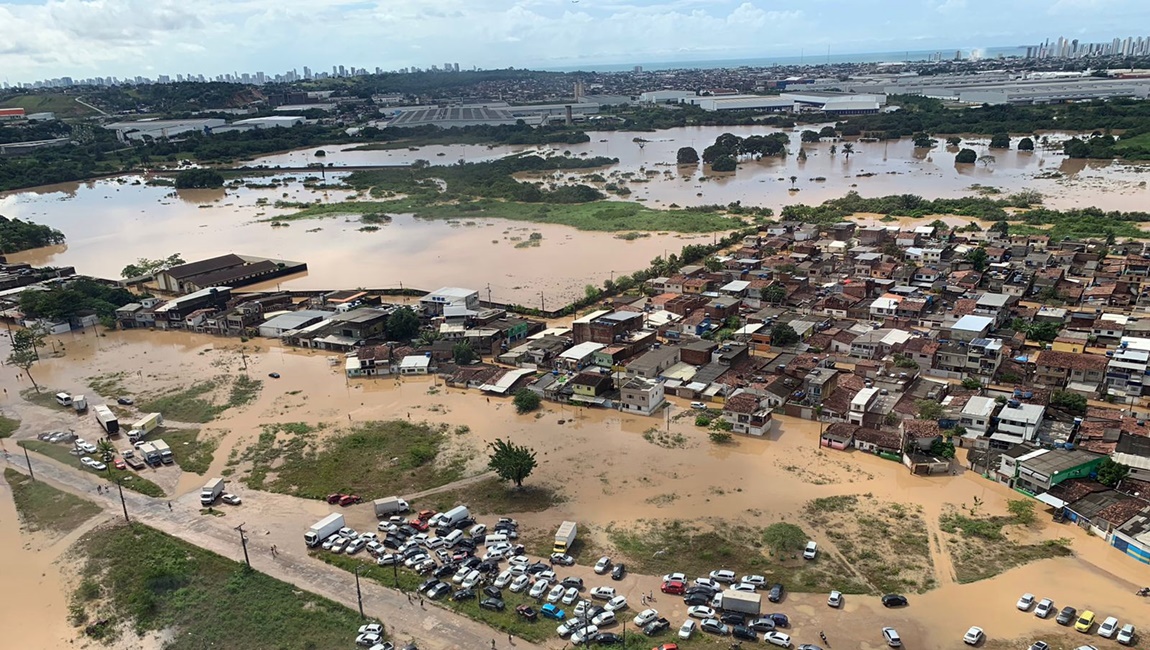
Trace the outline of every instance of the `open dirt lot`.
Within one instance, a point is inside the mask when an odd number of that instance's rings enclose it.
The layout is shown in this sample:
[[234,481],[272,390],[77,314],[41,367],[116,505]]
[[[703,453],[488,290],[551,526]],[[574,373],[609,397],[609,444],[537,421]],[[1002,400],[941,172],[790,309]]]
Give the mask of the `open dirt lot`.
[[[89,332],[56,337],[66,350],[31,369],[46,391],[88,392],[91,404],[121,393],[149,400],[184,394],[197,381],[231,377],[201,395],[210,402],[205,421],[170,424],[216,444],[210,459],[198,459],[202,475],[169,466],[143,473],[173,499],[192,498],[207,476],[229,476],[229,487],[242,495],[245,505],[223,517],[267,532],[263,541],[302,553],[301,530],[330,508],[316,499],[266,494],[243,483],[261,458],[266,461],[266,487],[288,476],[275,471],[285,454],[256,456],[269,429],[280,445],[298,435],[307,443],[299,452],[305,459],[343,432],[390,419],[447,426],[439,455],[459,461],[433,465],[435,471],[452,472],[435,480],[403,463],[409,452],[393,453],[379,463],[398,458],[400,471],[420,473],[409,483],[399,474],[388,486],[407,496],[445,481],[485,472],[485,445],[499,437],[535,448],[540,465],[526,483],[541,489],[523,500],[522,512],[496,512],[517,502],[489,479],[413,499],[413,507],[442,507],[454,499],[475,501],[484,513],[516,516],[531,549],[541,550],[562,519],[580,522],[580,563],[570,573],[584,576],[590,586],[612,583],[587,567],[602,552],[627,560],[635,573],[615,586],[637,602],[640,593],[656,592],[655,606],[676,625],[686,616],[681,600],[658,594],[658,573],[666,567],[699,572],[725,564],[785,580],[791,593],[776,609],[792,616],[795,643],[817,643],[817,631],[825,630],[833,647],[880,648],[879,627],[895,624],[909,647],[960,648],[962,631],[980,624],[996,644],[1005,639],[1028,641],[1040,633],[1052,640],[1062,628],[1014,610],[1013,603],[1023,591],[1139,623],[1147,607],[1132,591],[1150,582],[1150,567],[1137,564],[1072,526],[1053,524],[1044,509],[1024,532],[1005,531],[1008,538],[1030,546],[1066,537],[1073,556],[1000,566],[1001,575],[968,583],[963,553],[939,522],[950,506],[978,501],[985,516],[1007,516],[1006,502],[1019,495],[970,473],[926,478],[910,476],[902,466],[873,456],[817,449],[817,425],[780,417],[770,435],[717,446],[687,418],[670,422],[670,447],[654,443],[648,429],[668,429],[664,421],[546,403],[539,415],[517,415],[510,402],[446,387],[430,377],[347,381],[328,355],[280,349],[263,340],[248,343],[241,357],[239,342],[183,333],[134,331],[97,336]],[[0,374],[5,413],[20,420],[14,439],[28,439],[43,431],[72,429],[91,440],[99,437],[96,422],[60,408],[26,403],[17,396],[29,386],[8,369]],[[795,524],[820,544],[820,559],[811,565],[774,555],[762,540],[762,531],[778,521]],[[42,620],[45,634],[67,635],[62,605],[34,610],[0,606],[0,623],[34,633],[27,621]],[[870,594],[896,589],[910,595],[911,608],[884,610],[874,595],[848,595],[845,607],[833,611],[824,604],[829,587]],[[58,581],[20,568],[12,573],[10,593],[59,591]],[[232,405],[234,379],[245,361],[251,378],[264,382],[244,403]],[[349,524],[363,531],[375,525],[369,504],[344,509]],[[17,537],[5,536],[4,556],[28,552]],[[30,639],[23,647],[54,647],[47,636]],[[99,391],[88,379],[115,376],[114,388],[96,381]],[[660,544],[668,550],[657,558],[643,555]],[[307,425],[294,434],[284,428],[293,422]],[[7,450],[15,451],[15,440],[3,440]],[[349,468],[349,480],[364,476]]]

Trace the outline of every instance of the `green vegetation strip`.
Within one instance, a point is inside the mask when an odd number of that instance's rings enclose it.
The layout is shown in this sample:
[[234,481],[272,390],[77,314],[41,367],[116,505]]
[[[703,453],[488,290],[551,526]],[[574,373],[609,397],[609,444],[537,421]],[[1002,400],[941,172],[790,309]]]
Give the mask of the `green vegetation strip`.
[[[150,397],[137,404],[141,412],[160,412],[168,419],[179,422],[200,423],[207,423],[227,409],[245,405],[256,399],[263,385],[262,380],[254,380],[246,375],[238,375],[233,378],[223,376],[210,380],[197,382],[182,391]],[[216,404],[209,396],[224,385],[228,388],[228,400],[222,404]]]
[[393,420],[362,423],[320,442],[314,435],[316,428],[303,423],[265,425],[259,439],[240,456],[238,460],[252,463],[244,482],[251,488],[267,490],[309,498],[323,498],[334,492],[357,494],[366,500],[418,491],[440,486],[462,478],[465,458],[441,459],[442,448],[447,440],[447,426]]
[[63,534],[70,532],[101,512],[101,508],[94,503],[54,488],[41,481],[33,481],[29,476],[7,467],[4,471],[4,477],[12,489],[14,501],[22,523],[30,531],[50,531]]
[[961,584],[991,578],[1012,568],[1038,560],[1073,555],[1069,546],[1072,540],[1065,538],[1048,540],[1035,544],[1021,544],[1010,539],[1002,530],[1008,526],[1029,526],[1035,521],[1034,502],[1028,499],[1009,502],[1009,516],[993,516],[978,514],[978,503],[964,511],[953,507],[939,516],[940,529],[946,533],[957,578]]
[[80,464],[79,457],[70,453],[71,447],[66,444],[59,444],[36,440],[22,440],[17,444],[34,452],[47,456],[65,464],[75,466],[84,471],[90,472],[114,482],[118,479],[122,481],[123,487],[151,497],[161,497],[165,495],[164,491],[161,487],[129,470],[119,470],[109,464],[107,469],[103,471],[98,471]]
[[419,509],[428,508],[445,511],[462,503],[466,503],[473,514],[506,515],[512,514],[545,511],[563,502],[562,496],[553,488],[543,485],[526,485],[522,488],[516,488],[510,484],[493,477],[460,489],[438,493],[419,500],[417,504]]
[[2,415],[0,415],[0,438],[6,438],[11,436],[20,426],[20,420]]
[[203,475],[208,471],[212,462],[214,452],[218,445],[217,439],[204,436],[202,431],[195,429],[181,429],[175,430],[161,429],[149,435],[149,439],[162,439],[170,446],[175,462],[183,471]]
[[88,634],[109,642],[118,622],[127,620],[137,632],[164,631],[167,650],[197,650],[205,648],[350,648],[361,621],[356,612],[332,601],[301,590],[295,586],[246,569],[243,565],[141,525],[102,528],[86,536],[79,544],[87,559],[73,605],[73,621],[80,625],[89,620],[109,620],[109,624],[87,626]]

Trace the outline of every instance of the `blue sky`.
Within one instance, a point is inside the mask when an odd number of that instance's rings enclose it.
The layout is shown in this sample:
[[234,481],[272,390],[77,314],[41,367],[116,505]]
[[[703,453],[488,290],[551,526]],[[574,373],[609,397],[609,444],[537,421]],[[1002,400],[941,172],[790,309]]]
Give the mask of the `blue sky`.
[[938,49],[947,50],[1030,44],[1061,35],[1086,41],[1108,40],[1115,36],[1150,35],[1150,0],[669,0],[197,0],[0,0],[0,80],[12,82],[67,75],[74,77],[263,71],[271,73],[307,65],[319,71],[338,64],[387,69],[457,62],[463,67],[565,67],[594,64],[705,60],[798,55],[800,51],[843,53]]

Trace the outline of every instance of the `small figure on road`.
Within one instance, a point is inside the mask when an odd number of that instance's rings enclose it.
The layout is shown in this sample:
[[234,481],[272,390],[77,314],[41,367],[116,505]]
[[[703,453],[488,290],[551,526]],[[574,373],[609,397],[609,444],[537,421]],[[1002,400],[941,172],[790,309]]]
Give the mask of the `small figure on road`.
[[170,512],[171,510],[172,512],[172,505],[170,501],[167,502],[167,504]]
[[513,645],[512,635],[509,633],[508,634],[508,643],[511,645]]
[[493,639],[491,643],[491,646],[492,650],[495,650],[496,646],[496,641]]
[[277,546],[273,544],[271,548],[271,550],[273,557],[278,556],[278,550]]

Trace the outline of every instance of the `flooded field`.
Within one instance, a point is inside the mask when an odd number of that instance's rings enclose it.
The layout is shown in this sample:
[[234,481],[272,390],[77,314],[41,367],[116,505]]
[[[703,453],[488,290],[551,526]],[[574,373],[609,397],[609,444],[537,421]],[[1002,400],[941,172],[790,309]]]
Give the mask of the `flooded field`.
[[[233,449],[241,451],[256,441],[262,424],[277,422],[328,423],[321,436],[354,422],[394,418],[469,426],[469,432],[450,436],[450,452],[466,459],[466,474],[483,471],[485,444],[506,437],[537,450],[540,465],[527,483],[553,487],[565,500],[546,512],[515,514],[526,531],[549,533],[562,519],[576,519],[587,542],[610,553],[608,527],[680,519],[723,525],[765,526],[781,520],[797,523],[818,540],[825,553],[835,552],[835,543],[806,520],[805,507],[814,498],[853,496],[919,508],[931,542],[926,561],[933,569],[935,586],[904,610],[884,610],[873,596],[849,596],[844,610],[827,610],[823,593],[792,593],[779,608],[790,614],[805,643],[820,628],[832,639],[874,650],[881,647],[878,624],[894,624],[913,647],[959,648],[961,634],[969,625],[981,625],[994,640],[1015,639],[1020,642],[987,647],[1020,647],[1041,635],[1051,641],[1066,634],[1061,627],[1015,610],[1013,603],[1023,591],[1140,624],[1147,604],[1132,591],[1150,582],[1150,567],[1133,562],[1075,526],[1053,523],[1041,507],[1035,525],[1009,534],[1008,543],[1034,543],[1066,537],[1075,556],[1038,561],[973,584],[958,584],[938,520],[947,507],[976,504],[988,514],[1004,514],[1006,501],[1020,495],[962,469],[955,476],[913,477],[901,465],[872,456],[819,450],[817,424],[782,417],[765,439],[737,438],[733,445],[715,445],[693,423],[693,414],[685,404],[676,405],[669,420],[547,403],[540,415],[516,415],[510,401],[443,386],[431,377],[347,381],[328,355],[279,348],[265,340],[249,341],[246,353],[250,375],[265,382],[257,399],[246,407],[226,411],[203,430],[220,442],[206,476],[220,475]],[[132,331],[96,336],[89,332],[53,337],[67,352],[32,369],[45,390],[87,391],[96,404],[88,381],[118,373],[122,391],[136,397],[185,388],[191,380],[239,372],[238,342],[184,333]],[[47,556],[24,548],[29,542],[11,534],[11,504],[0,505],[5,530],[0,553],[10,558],[22,552],[32,559],[4,575],[15,591],[36,590],[40,620],[54,619],[35,634],[47,634],[66,612],[53,592],[59,589]],[[298,513],[260,507],[261,496],[236,484],[245,501],[245,519],[255,529],[270,531],[261,543],[275,543],[296,553],[300,525],[325,510],[319,502],[298,500]],[[14,397],[27,386],[10,371],[0,373],[0,384],[7,392],[6,406],[25,422],[17,438],[48,429],[71,428],[90,438],[98,435],[94,419],[30,405]],[[166,468],[151,474],[174,474],[157,482],[192,500],[204,477]],[[369,527],[374,520],[367,506],[345,510],[350,526]],[[676,622],[686,616],[682,603],[666,596],[656,605]],[[658,590],[655,578],[636,576],[633,589]],[[45,635],[45,642],[21,647],[52,647]]]

